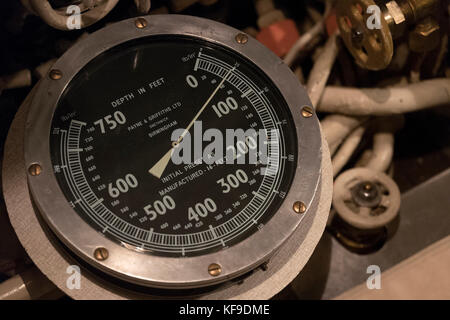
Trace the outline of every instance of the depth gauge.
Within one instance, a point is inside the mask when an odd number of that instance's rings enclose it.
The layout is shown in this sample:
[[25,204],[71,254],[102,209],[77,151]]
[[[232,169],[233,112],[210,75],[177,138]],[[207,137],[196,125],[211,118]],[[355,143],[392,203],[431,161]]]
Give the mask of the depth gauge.
[[[307,215],[316,215],[309,207],[315,198],[320,179],[321,157],[321,138],[318,119],[304,90],[286,65],[257,41],[228,26],[200,18],[172,15],[156,15],[120,22],[95,33],[72,48],[54,65],[47,78],[42,81],[32,101],[28,117],[25,144],[25,158],[32,198],[44,220],[55,234],[75,255],[102,272],[142,286],[177,289],[201,287],[221,283],[246,273],[266,262],[299,226]],[[275,149],[268,148],[267,161],[226,163],[228,146],[224,147],[223,159],[208,163],[201,158],[208,141],[206,132],[211,129],[226,135],[228,130],[253,130],[256,134],[233,146],[234,155],[244,155],[262,145],[276,145]],[[191,163],[175,163],[174,156],[183,143],[194,146],[201,137],[201,157],[193,150]],[[259,136],[262,131],[267,133],[264,144]],[[174,138],[175,129],[182,133]]]

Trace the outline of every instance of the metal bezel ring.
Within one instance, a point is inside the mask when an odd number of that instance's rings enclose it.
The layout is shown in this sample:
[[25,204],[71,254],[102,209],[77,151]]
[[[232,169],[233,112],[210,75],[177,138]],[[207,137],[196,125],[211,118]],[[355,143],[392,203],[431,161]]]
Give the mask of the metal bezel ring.
[[[266,261],[289,237],[298,227],[306,215],[315,215],[316,211],[308,210],[303,214],[298,214],[293,211],[292,207],[295,202],[302,201],[308,209],[317,195],[322,157],[321,146],[321,136],[318,118],[315,114],[309,118],[302,117],[302,107],[311,103],[305,91],[291,71],[281,60],[251,36],[245,44],[236,43],[235,37],[240,31],[213,21],[195,17],[176,15],[155,15],[144,17],[149,24],[143,29],[136,28],[135,18],[116,23],[94,33],[71,48],[56,62],[53,68],[61,71],[62,77],[56,81],[48,77],[42,80],[30,106],[25,133],[25,165],[38,164],[43,168],[40,174],[34,176],[28,175],[28,181],[33,200],[44,219],[61,241],[85,261],[108,274],[139,285],[162,288],[193,288],[217,284],[246,273]],[[201,39],[229,48],[251,61],[269,77],[280,91],[287,103],[294,119],[299,143],[297,168],[292,186],[279,210],[263,228],[243,241],[225,250],[195,257],[177,258],[153,256],[128,249],[108,239],[88,225],[70,206],[59,187],[53,172],[50,156],[49,136],[53,115],[61,95],[75,75],[89,62],[100,54],[118,45],[135,39],[161,35],[182,35]],[[93,253],[99,247],[108,249],[109,257],[102,261],[95,260]],[[208,271],[208,265],[215,263],[221,266],[221,274],[212,278]]]

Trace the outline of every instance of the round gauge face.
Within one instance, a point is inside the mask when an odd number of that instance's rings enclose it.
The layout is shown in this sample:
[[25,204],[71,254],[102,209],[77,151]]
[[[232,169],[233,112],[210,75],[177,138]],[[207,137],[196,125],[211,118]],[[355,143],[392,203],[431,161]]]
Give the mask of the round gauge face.
[[123,44],[107,51],[90,62],[72,79],[60,99],[51,123],[50,146],[52,165],[60,187],[71,206],[87,223],[108,238],[128,248],[149,254],[173,257],[204,255],[231,247],[263,228],[279,209],[291,185],[297,165],[297,139],[295,125],[287,105],[278,90],[266,75],[246,58],[222,46],[193,38],[177,36],[167,37],[154,36]]

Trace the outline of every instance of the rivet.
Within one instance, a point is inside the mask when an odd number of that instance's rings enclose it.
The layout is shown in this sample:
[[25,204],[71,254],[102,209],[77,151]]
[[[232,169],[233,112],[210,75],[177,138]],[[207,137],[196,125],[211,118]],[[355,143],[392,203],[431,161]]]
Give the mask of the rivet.
[[307,209],[305,204],[303,202],[299,201],[298,201],[294,203],[293,208],[294,212],[301,214],[305,213]]
[[208,270],[209,274],[214,277],[219,276],[221,274],[222,270],[220,265],[215,263],[213,263],[209,265]]
[[60,70],[56,69],[52,69],[49,74],[50,78],[53,80],[57,80],[61,79],[63,74],[62,73]]
[[147,21],[143,18],[139,18],[135,20],[135,25],[138,29],[142,29],[146,27],[147,25]]
[[237,43],[242,44],[246,44],[248,41],[248,37],[247,35],[243,33],[240,33],[236,35],[235,39]]
[[370,183],[366,183],[364,186],[364,189],[368,191],[372,190],[372,185]]
[[101,261],[103,261],[107,259],[109,255],[109,253],[107,249],[102,247],[95,249],[94,254],[95,259]]
[[42,167],[38,164],[32,164],[29,168],[28,170],[30,175],[32,176],[36,176],[40,175],[42,171]]
[[314,112],[312,108],[308,106],[304,106],[301,113],[304,118],[309,118],[313,116]]

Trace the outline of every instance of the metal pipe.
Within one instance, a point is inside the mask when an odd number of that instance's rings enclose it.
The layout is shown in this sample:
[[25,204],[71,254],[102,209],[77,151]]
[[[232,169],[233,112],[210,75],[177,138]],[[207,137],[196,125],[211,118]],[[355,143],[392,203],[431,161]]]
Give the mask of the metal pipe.
[[318,111],[359,116],[370,115],[385,115],[400,114],[410,112],[442,105],[450,104],[450,79],[442,78],[419,82],[401,87],[400,86],[383,88],[369,88],[365,89],[338,87],[326,87],[324,93],[318,106]]
[[330,36],[325,46],[323,51],[318,58],[311,71],[307,84],[307,90],[313,106],[315,109],[320,100],[322,96],[327,82],[339,50],[337,43],[337,35],[335,34]]
[[35,266],[7,280],[0,284],[0,300],[26,300],[39,299],[51,294],[54,297],[60,297],[62,294],[51,281],[46,278]]
[[378,172],[385,172],[389,167],[392,161],[393,156],[394,152],[394,134],[391,132],[379,132],[374,135],[373,144],[373,151],[370,159],[366,166],[364,166],[368,168]]
[[32,83],[32,79],[30,70],[26,69],[23,69],[13,74],[1,77],[0,78],[0,94],[3,90],[7,89],[11,89],[25,87],[30,86]]
[[306,33],[301,36],[286,55],[284,59],[284,61],[288,66],[292,66],[300,51],[301,51],[316,37],[323,31],[323,21],[320,22],[315,24],[316,25],[312,28]]
[[440,2],[440,0],[407,0],[408,3],[411,9],[411,10],[413,17],[413,23],[418,21],[428,16],[433,14],[436,10]]
[[369,159],[365,165],[365,167],[379,172],[385,172],[390,167],[394,153],[394,133],[404,126],[404,116],[392,116],[387,118],[384,117],[375,119],[375,124],[377,127],[377,131],[373,138],[373,148]]
[[151,1],[149,0],[134,0],[137,10],[139,14],[148,14],[151,8]]
[[322,129],[324,135],[328,143],[331,155],[333,155],[336,151],[345,138],[356,128],[369,119],[366,117],[349,117],[349,116],[334,114],[336,115],[330,115],[326,117],[321,121]]
[[334,178],[338,174],[347,163],[359,145],[366,130],[366,126],[362,125],[354,130],[342,144],[338,151],[336,153],[332,160],[333,172]]
[[325,11],[322,19],[318,22],[298,39],[297,41],[286,55],[284,61],[288,66],[292,66],[300,51],[306,48],[310,42],[321,34],[324,30],[324,22],[332,8],[332,4],[330,0],[327,0],[326,3]]

